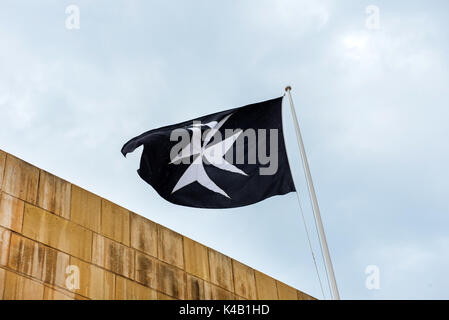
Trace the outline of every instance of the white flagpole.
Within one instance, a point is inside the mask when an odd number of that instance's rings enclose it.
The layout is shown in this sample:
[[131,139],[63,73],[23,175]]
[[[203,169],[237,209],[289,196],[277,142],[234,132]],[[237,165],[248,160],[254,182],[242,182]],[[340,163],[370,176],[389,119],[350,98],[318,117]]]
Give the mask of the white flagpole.
[[319,208],[317,199],[309,167],[301,134],[298,121],[292,99],[291,94],[291,87],[287,86],[284,90],[288,93],[293,121],[295,126],[297,139],[299,147],[301,152],[301,156],[303,161],[305,172],[308,185],[311,195],[313,207],[315,212],[315,216],[321,240],[324,250],[324,255],[331,282],[332,288],[333,296],[335,300],[340,300],[337,284],[329,251],[323,226]]

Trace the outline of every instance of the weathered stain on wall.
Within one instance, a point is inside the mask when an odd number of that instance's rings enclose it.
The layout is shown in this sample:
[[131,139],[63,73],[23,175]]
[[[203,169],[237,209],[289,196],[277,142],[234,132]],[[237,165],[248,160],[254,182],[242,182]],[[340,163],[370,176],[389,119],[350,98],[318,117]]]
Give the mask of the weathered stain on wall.
[[313,299],[312,297],[197,242],[123,208],[109,201],[55,176],[0,150],[0,299],[245,299]]

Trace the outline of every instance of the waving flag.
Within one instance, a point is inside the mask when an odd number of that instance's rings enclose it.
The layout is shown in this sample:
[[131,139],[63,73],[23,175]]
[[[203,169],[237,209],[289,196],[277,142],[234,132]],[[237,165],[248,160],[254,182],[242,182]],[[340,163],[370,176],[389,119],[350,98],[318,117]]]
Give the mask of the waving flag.
[[286,153],[282,128],[282,97],[212,114],[177,124],[148,131],[128,141],[121,150],[124,156],[143,145],[143,151],[138,172],[139,176],[154,188],[163,198],[172,203],[191,207],[210,208],[229,208],[250,205],[272,196],[285,194],[295,190]]

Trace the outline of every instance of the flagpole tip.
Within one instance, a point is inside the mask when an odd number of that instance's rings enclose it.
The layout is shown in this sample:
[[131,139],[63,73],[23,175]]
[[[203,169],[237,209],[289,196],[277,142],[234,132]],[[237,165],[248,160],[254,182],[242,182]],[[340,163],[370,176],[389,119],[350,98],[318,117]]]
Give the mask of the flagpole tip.
[[291,86],[286,86],[285,89],[286,93],[287,92],[291,90]]

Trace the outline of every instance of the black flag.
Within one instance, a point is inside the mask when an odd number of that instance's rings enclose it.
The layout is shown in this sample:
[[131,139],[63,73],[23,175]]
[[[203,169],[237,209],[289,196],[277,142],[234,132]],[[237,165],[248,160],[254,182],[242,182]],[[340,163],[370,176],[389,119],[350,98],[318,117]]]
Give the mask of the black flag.
[[144,146],[138,173],[140,177],[148,183],[167,201],[184,206],[207,208],[228,208],[244,206],[258,202],[272,196],[285,194],[295,190],[285,148],[282,126],[282,97],[220,112],[181,123],[148,131],[132,139],[124,145],[121,151],[124,156],[142,145]]

